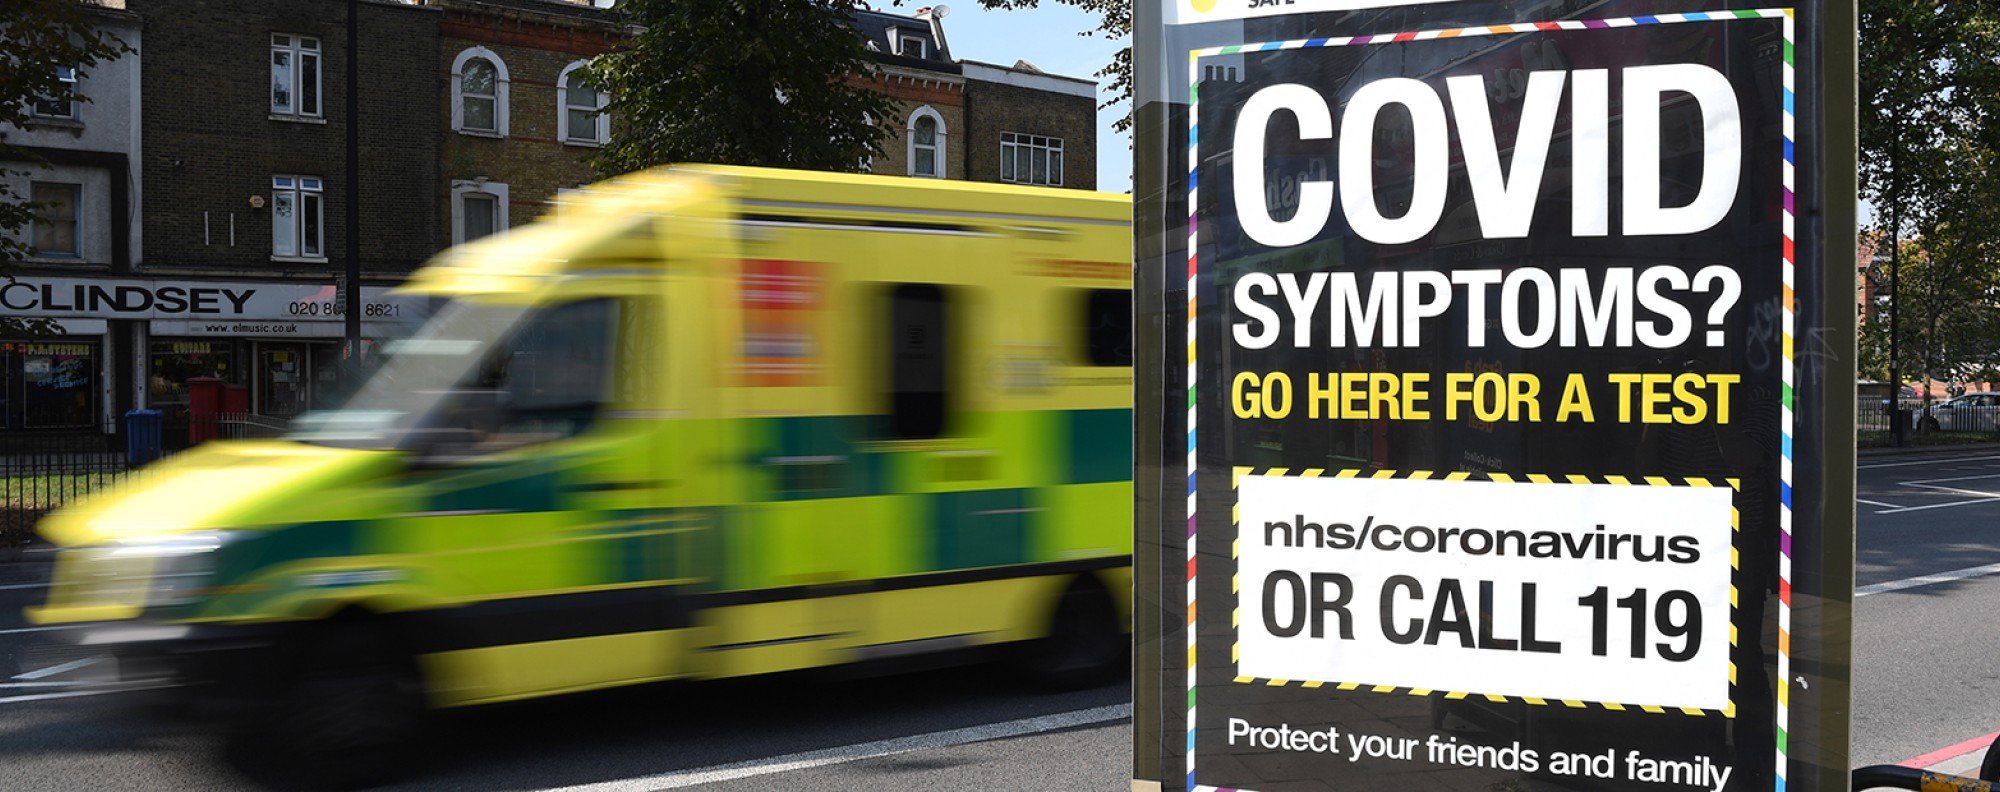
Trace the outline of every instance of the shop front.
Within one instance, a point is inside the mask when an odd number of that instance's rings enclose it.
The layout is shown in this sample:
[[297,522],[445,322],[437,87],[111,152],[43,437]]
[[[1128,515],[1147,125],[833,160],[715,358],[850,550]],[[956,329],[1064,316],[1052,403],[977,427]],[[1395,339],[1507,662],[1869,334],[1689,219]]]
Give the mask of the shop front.
[[[330,285],[292,282],[143,279],[40,278],[24,276],[0,285],[0,305],[11,315],[59,320],[71,332],[59,339],[0,342],[0,428],[56,429],[109,425],[127,408],[144,407],[162,411],[169,427],[186,424],[197,382],[218,382],[233,394],[223,402],[244,418],[275,426],[333,399],[342,356],[343,314],[336,289]],[[393,337],[424,315],[425,301],[387,295],[387,288],[363,288],[365,338]],[[129,371],[138,386],[115,397],[107,385],[115,371]],[[107,345],[112,335],[130,339],[130,344]]]

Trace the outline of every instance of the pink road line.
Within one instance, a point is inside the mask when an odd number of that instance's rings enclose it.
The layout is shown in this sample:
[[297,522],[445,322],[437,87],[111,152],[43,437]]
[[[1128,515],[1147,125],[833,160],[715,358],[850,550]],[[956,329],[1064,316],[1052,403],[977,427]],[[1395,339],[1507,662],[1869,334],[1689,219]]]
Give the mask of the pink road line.
[[1900,766],[1917,769],[1925,769],[1984,748],[1991,744],[1996,737],[2000,737],[2000,732],[1994,732],[1924,754],[1898,763]]

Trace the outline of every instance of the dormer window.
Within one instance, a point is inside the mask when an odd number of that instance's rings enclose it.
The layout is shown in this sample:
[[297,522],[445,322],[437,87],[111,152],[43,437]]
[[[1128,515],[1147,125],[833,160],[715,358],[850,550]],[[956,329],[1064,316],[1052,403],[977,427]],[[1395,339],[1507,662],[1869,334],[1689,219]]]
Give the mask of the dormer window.
[[927,40],[922,36],[903,33],[898,35],[898,54],[909,58],[926,59]]

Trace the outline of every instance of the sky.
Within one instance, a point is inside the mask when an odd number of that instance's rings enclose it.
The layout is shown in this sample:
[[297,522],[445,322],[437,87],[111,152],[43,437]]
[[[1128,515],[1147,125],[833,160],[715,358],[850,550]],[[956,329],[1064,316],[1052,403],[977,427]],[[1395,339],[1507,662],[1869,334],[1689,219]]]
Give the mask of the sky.
[[[1098,80],[1100,105],[1109,97],[1104,91],[1108,81],[1094,74],[1110,62],[1112,55],[1130,40],[1111,42],[1101,36],[1083,37],[1076,33],[1095,29],[1093,16],[1052,0],[1042,0],[1042,7],[1032,10],[986,11],[974,0],[951,1],[943,26],[954,58],[1003,65],[1026,59],[1047,73]],[[1125,193],[1131,186],[1130,136],[1114,133],[1111,123],[1125,113],[1128,104],[1098,110],[1098,190]],[[882,0],[872,3],[878,10],[908,14],[921,4],[906,0],[900,8]]]

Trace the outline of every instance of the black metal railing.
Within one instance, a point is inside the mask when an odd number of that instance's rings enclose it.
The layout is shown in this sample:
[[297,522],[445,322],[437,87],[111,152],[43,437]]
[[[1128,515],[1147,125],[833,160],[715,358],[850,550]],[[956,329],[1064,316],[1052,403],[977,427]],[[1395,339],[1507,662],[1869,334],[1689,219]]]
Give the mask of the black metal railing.
[[0,546],[27,543],[34,538],[36,524],[49,512],[89,495],[128,486],[140,478],[151,460],[207,441],[275,438],[285,433],[289,421],[250,414],[227,414],[206,418],[166,417],[155,435],[160,447],[147,452],[144,441],[127,445],[133,434],[124,424],[57,431],[0,430]]

